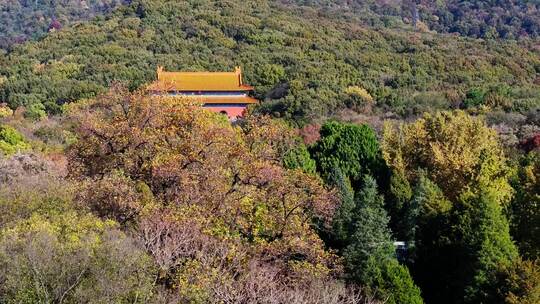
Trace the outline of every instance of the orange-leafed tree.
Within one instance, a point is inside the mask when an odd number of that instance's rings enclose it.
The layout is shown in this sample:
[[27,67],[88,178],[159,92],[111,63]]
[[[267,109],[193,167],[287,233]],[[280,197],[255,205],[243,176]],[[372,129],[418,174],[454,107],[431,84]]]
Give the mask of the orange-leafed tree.
[[[296,170],[285,169],[281,165],[281,159],[296,143],[295,134],[287,126],[264,117],[248,117],[244,124],[233,126],[221,115],[210,112],[187,100],[128,92],[120,87],[115,87],[108,93],[95,99],[72,105],[69,111],[79,138],[69,149],[69,175],[84,185],[79,195],[81,203],[103,217],[116,219],[137,230],[143,243],[162,269],[162,278],[180,286],[189,281],[187,269],[200,268],[201,274],[226,273],[218,278],[204,277],[203,281],[239,280],[238,272],[248,274],[253,264],[266,266],[283,282],[303,284],[316,278],[329,278],[341,270],[336,256],[325,249],[314,228],[313,222],[328,223],[334,212],[336,201],[333,193],[325,188],[319,177]],[[198,296],[211,298],[207,290]]]

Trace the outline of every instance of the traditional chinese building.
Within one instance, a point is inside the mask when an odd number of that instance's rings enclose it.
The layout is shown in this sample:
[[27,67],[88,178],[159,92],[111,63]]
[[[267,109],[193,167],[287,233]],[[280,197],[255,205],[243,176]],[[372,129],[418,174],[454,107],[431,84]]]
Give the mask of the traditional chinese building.
[[234,72],[172,72],[164,71],[163,67],[158,67],[157,72],[157,77],[158,83],[162,88],[166,88],[167,94],[171,96],[179,96],[193,98],[202,103],[203,107],[215,112],[226,114],[230,120],[234,120],[239,117],[243,116],[248,105],[257,103],[256,99],[249,96],[249,93],[253,91],[253,87],[243,83],[241,68],[236,67]]

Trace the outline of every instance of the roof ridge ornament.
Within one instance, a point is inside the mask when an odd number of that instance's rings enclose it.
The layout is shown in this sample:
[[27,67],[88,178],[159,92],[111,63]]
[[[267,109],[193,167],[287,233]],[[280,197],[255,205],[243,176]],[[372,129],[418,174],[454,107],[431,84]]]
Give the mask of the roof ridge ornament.
[[243,84],[242,75],[242,71],[240,66],[235,66],[235,73],[238,77],[239,86],[242,86]]

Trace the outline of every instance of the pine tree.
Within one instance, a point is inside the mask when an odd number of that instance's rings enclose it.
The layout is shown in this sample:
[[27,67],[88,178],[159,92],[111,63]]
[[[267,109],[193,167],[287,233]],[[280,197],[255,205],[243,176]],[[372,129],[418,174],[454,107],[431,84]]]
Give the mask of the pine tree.
[[408,264],[415,280],[422,287],[424,299],[428,302],[439,303],[450,303],[451,295],[455,293],[457,289],[453,284],[452,274],[455,268],[454,248],[451,242],[452,233],[449,220],[452,203],[446,199],[441,189],[426,176],[424,172],[419,172],[419,177],[414,189],[414,193],[405,217],[406,237],[408,248]]
[[516,241],[521,253],[525,258],[533,260],[540,259],[540,162],[540,152],[531,152],[526,156],[522,158],[517,174],[513,180],[512,185],[516,192],[513,200],[510,205],[511,221],[511,234]]
[[439,187],[428,178],[424,173],[420,173],[418,182],[414,190],[414,194],[410,203],[405,213],[404,225],[405,229],[405,239],[408,243],[409,247],[414,248],[418,246],[429,248],[428,251],[432,250],[432,246],[439,240],[446,229],[448,216],[452,206],[451,202],[447,200]]
[[407,214],[410,209],[410,202],[413,193],[409,182],[406,177],[405,174],[396,170],[392,170],[390,179],[389,192],[386,196],[387,200],[386,205],[390,218],[390,226],[395,236],[400,240],[405,240],[410,230],[406,221],[407,219]]
[[352,216],[353,222],[353,233],[350,238],[350,242],[345,251],[345,258],[349,267],[349,271],[356,280],[363,281],[367,280],[363,272],[367,269],[365,264],[371,256],[379,255],[390,259],[394,254],[393,245],[391,239],[391,233],[388,227],[389,219],[383,207],[384,202],[382,196],[378,194],[375,181],[371,176],[366,176],[363,181],[363,186],[357,195],[356,202],[356,207]]
[[468,259],[464,261],[463,276],[467,284],[464,291],[464,299],[466,303],[493,303],[497,301],[495,290],[499,289],[496,276],[500,268],[507,267],[513,263],[519,256],[516,247],[512,241],[510,236],[508,223],[502,212],[501,207],[497,199],[498,195],[494,189],[487,188],[479,190],[476,194],[468,193],[464,194],[460,200],[460,208],[465,207],[458,216],[457,235],[462,241],[462,250]]
[[330,246],[339,250],[343,249],[348,243],[353,231],[353,217],[355,209],[354,192],[351,187],[349,179],[344,175],[339,167],[334,167],[328,177],[328,184],[335,187],[341,200],[341,203],[334,216],[331,235],[328,242]]
[[395,251],[389,226],[389,218],[385,211],[383,198],[378,192],[375,180],[370,176],[364,176],[363,185],[356,198],[356,206],[353,217],[354,223],[354,233],[350,239],[350,243],[346,248],[344,252],[345,266],[351,280],[366,286],[370,291],[375,292],[382,298],[387,298],[387,303],[423,303],[419,289],[415,285],[406,267],[399,264],[395,256]]

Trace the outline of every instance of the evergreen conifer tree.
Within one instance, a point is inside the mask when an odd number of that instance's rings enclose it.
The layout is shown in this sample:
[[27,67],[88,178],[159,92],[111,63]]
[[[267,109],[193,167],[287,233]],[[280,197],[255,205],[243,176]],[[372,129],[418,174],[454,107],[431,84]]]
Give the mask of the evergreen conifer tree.
[[444,195],[441,189],[426,176],[425,172],[420,172],[414,189],[414,193],[405,216],[405,237],[408,247],[408,264],[416,282],[422,287],[424,299],[428,302],[440,303],[446,299],[451,299],[457,288],[453,284],[451,273],[455,270],[454,248],[452,244],[452,233],[449,220],[452,203]]
[[428,178],[424,173],[420,173],[418,182],[414,190],[414,194],[405,213],[404,226],[405,233],[405,238],[410,248],[415,248],[418,246],[428,248],[429,251],[433,250],[432,246],[436,244],[440,238],[441,234],[448,236],[447,228],[448,224],[447,221],[452,205],[446,198],[439,187]]
[[363,186],[357,195],[355,211],[353,215],[354,231],[349,243],[344,252],[345,266],[351,280],[364,285],[368,287],[370,291],[375,292],[382,298],[386,298],[388,303],[402,304],[409,303],[423,303],[419,289],[414,283],[406,266],[400,265],[395,256],[395,251],[390,230],[388,226],[389,218],[384,208],[384,199],[378,192],[375,180],[370,176],[365,176],[362,181]]
[[331,235],[329,240],[330,246],[339,250],[343,249],[348,243],[353,231],[353,218],[355,209],[354,192],[350,184],[348,177],[343,174],[342,170],[338,167],[334,167],[328,177],[328,183],[337,189],[341,202],[341,203],[334,216]]
[[513,263],[518,257],[517,249],[510,236],[508,223],[497,200],[498,196],[493,188],[483,189],[474,194],[470,193],[464,194],[460,200],[460,207],[466,207],[458,216],[458,222],[456,235],[462,242],[462,251],[465,255],[464,266],[460,268],[464,273],[457,277],[463,277],[466,284],[464,292],[465,303],[494,303],[500,299],[496,299],[496,292],[499,288],[496,276],[500,268],[507,267]]
[[331,121],[324,124],[321,128],[320,132],[321,138],[310,149],[311,154],[317,163],[317,168],[323,178],[327,178],[334,167],[339,167],[344,174],[349,177],[355,190],[357,189],[356,184],[360,182],[363,175],[368,174],[378,177],[383,177],[386,173],[386,167],[383,160],[375,132],[367,125],[358,125]]
[[409,182],[404,173],[397,170],[392,170],[388,194],[386,196],[386,210],[388,211],[390,218],[390,226],[395,236],[400,240],[405,240],[410,232],[407,222],[407,214],[411,209],[410,203],[413,192]]
[[540,259],[540,152],[531,152],[522,158],[516,175],[511,182],[515,190],[515,194],[510,206],[511,222],[511,236],[515,239],[520,251],[524,258],[532,260]]

